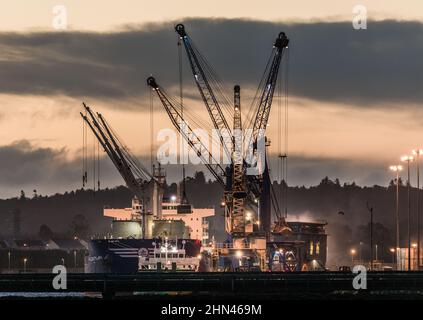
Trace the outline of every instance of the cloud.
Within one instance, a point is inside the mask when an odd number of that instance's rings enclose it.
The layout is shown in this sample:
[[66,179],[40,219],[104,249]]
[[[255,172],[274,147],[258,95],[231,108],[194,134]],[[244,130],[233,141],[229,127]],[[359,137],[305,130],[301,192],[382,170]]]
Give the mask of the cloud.
[[[82,164],[82,158],[78,156],[70,158],[66,149],[58,149],[38,147],[27,140],[21,140],[0,148],[0,198],[17,196],[22,188],[30,194],[34,188],[41,194],[51,194],[81,188]],[[328,158],[311,158],[303,156],[291,156],[289,160],[289,171],[288,182],[290,186],[301,185],[316,185],[326,176],[332,179],[338,178],[343,182],[355,182],[362,185],[387,184],[385,166],[364,161]],[[124,183],[108,157],[103,154],[100,161],[101,173],[101,187],[113,187]],[[165,169],[168,182],[181,181],[181,167],[177,165],[166,165]],[[187,175],[192,175],[196,171],[205,171],[207,179],[212,178],[203,165],[186,165]],[[271,156],[272,178],[278,179],[276,156]],[[88,172],[89,178],[88,189],[93,185],[92,162],[91,159],[88,164]],[[137,157],[148,169],[149,161],[149,156]]]
[[[27,140],[20,140],[9,145],[0,147],[0,176],[2,177],[0,184],[1,198],[16,196],[21,189],[31,192],[35,189],[42,194],[51,194],[57,192],[62,192],[81,187],[82,167],[82,159],[78,157],[70,159],[66,148],[58,149],[38,147]],[[118,175],[113,169],[109,160],[103,157],[101,161],[102,177],[107,184],[115,185],[123,183],[119,179]]]
[[[291,39],[289,65],[291,95],[322,101],[340,102],[344,104],[361,104],[367,106],[389,104],[417,104],[423,102],[422,84],[423,64],[420,58],[423,54],[423,24],[418,22],[392,21],[369,21],[367,30],[354,30],[349,22],[279,23],[236,19],[232,20],[216,19],[189,19],[184,22],[190,35],[230,89],[235,82],[255,89],[271,50],[271,46],[277,33],[284,30]],[[145,83],[146,77],[153,73],[165,87],[176,85],[178,80],[177,49],[177,35],[173,30],[174,22],[131,26],[111,33],[79,32],[75,31],[61,32],[0,33],[0,93],[49,95],[62,94],[78,98],[95,97],[106,99],[132,99],[145,96],[149,91]],[[187,69],[184,77],[191,78]],[[184,59],[185,69],[188,62]]]
[[[21,189],[30,195],[35,188],[42,195],[64,192],[81,188],[82,184],[82,149],[73,158],[65,147],[60,149],[40,147],[31,141],[27,140],[20,140],[5,146],[0,146],[0,199],[18,196]],[[100,180],[102,188],[123,185],[124,181],[106,154],[102,153],[100,157]],[[182,174],[180,165],[167,165],[165,168],[168,182],[180,181]],[[97,185],[97,179],[93,181],[93,168],[92,151],[88,145],[88,156],[87,167],[88,181],[87,188],[93,188],[93,184]],[[207,178],[212,178],[203,165],[189,165],[186,169],[187,175],[193,175],[195,171],[205,171]],[[136,154],[134,155],[146,168],[150,168],[150,159],[149,155],[140,156]]]

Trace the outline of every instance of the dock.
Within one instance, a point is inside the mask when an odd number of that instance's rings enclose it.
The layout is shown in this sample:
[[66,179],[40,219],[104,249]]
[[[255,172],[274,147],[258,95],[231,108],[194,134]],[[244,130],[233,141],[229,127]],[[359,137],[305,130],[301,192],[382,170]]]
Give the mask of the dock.
[[54,290],[52,283],[56,274],[0,274],[0,292],[73,292],[99,293],[105,298],[111,298],[120,293],[136,292],[148,295],[161,294],[183,294],[187,296],[230,297],[275,298],[314,297],[321,298],[360,293],[365,294],[393,295],[410,294],[423,297],[423,272],[367,272],[367,289],[355,290],[352,285],[355,274],[351,273],[333,272],[253,273],[226,273],[162,272],[145,272],[136,274],[67,274],[67,290]]

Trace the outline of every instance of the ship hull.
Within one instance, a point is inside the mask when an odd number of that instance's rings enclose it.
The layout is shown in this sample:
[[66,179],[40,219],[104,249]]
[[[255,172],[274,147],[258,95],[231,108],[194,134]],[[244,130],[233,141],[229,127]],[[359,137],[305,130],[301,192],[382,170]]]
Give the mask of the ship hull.
[[[140,254],[154,250],[154,247],[160,245],[161,240],[157,239],[98,239],[89,241],[88,246],[89,252],[85,262],[85,273],[124,273],[126,274],[138,272],[138,264]],[[200,253],[201,247],[201,242],[197,240],[187,239],[182,239],[177,242],[179,248],[185,247],[186,255],[190,257],[195,257]]]

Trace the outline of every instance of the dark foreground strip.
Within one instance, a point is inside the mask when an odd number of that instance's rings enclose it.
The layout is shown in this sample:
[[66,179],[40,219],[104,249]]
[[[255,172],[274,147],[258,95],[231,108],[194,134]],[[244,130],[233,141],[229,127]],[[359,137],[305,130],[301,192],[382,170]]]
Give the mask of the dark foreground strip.
[[[106,297],[111,297],[122,293],[139,292],[138,297],[155,299],[164,295],[177,295],[181,297],[220,297],[229,298],[250,297],[261,298],[272,297],[301,299],[305,297],[312,298],[329,298],[333,297],[350,299],[357,295],[361,297],[366,295],[374,298],[386,296],[392,296],[396,297],[407,296],[421,297],[423,290],[423,272],[367,272],[367,290],[355,291],[352,284],[355,274],[349,273],[318,272],[298,273],[180,273],[154,272],[152,273],[124,274],[67,274],[67,289],[59,292],[84,292],[99,293]],[[0,274],[0,292],[57,292],[52,285],[55,274]]]

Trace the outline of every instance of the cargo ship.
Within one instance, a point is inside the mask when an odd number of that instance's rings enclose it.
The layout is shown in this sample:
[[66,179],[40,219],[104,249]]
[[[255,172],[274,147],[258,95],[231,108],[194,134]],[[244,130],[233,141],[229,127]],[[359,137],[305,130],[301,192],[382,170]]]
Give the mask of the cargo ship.
[[[157,263],[160,259],[157,260],[154,267],[144,268],[140,262],[146,260],[146,257],[153,257],[157,252],[157,247],[162,247],[166,243],[174,248],[178,252],[184,251],[184,255],[177,264],[182,266],[189,265],[193,266],[191,271],[195,271],[197,266],[192,263],[192,259],[198,260],[201,248],[201,242],[197,240],[187,239],[176,241],[172,241],[156,238],[158,239],[94,239],[88,242],[89,254],[85,266],[85,273],[134,273],[145,270],[157,269]],[[171,261],[170,265],[162,262],[159,266],[166,270],[166,268],[171,269],[173,260],[167,259],[166,262]]]
[[[105,208],[103,214],[107,217],[113,217],[111,235],[104,239],[91,239],[88,243],[88,255],[85,262],[85,273],[133,273],[158,269],[178,271],[186,270],[197,271],[200,263],[201,251],[210,244],[208,229],[209,225],[206,218],[214,215],[214,208],[193,208],[191,204],[180,203],[177,196],[172,196],[168,199],[164,199],[161,205],[161,219],[146,219],[146,224],[143,228],[142,219],[139,214],[142,209],[141,205],[137,198],[133,199],[131,208]],[[145,238],[141,236],[145,227]]]

